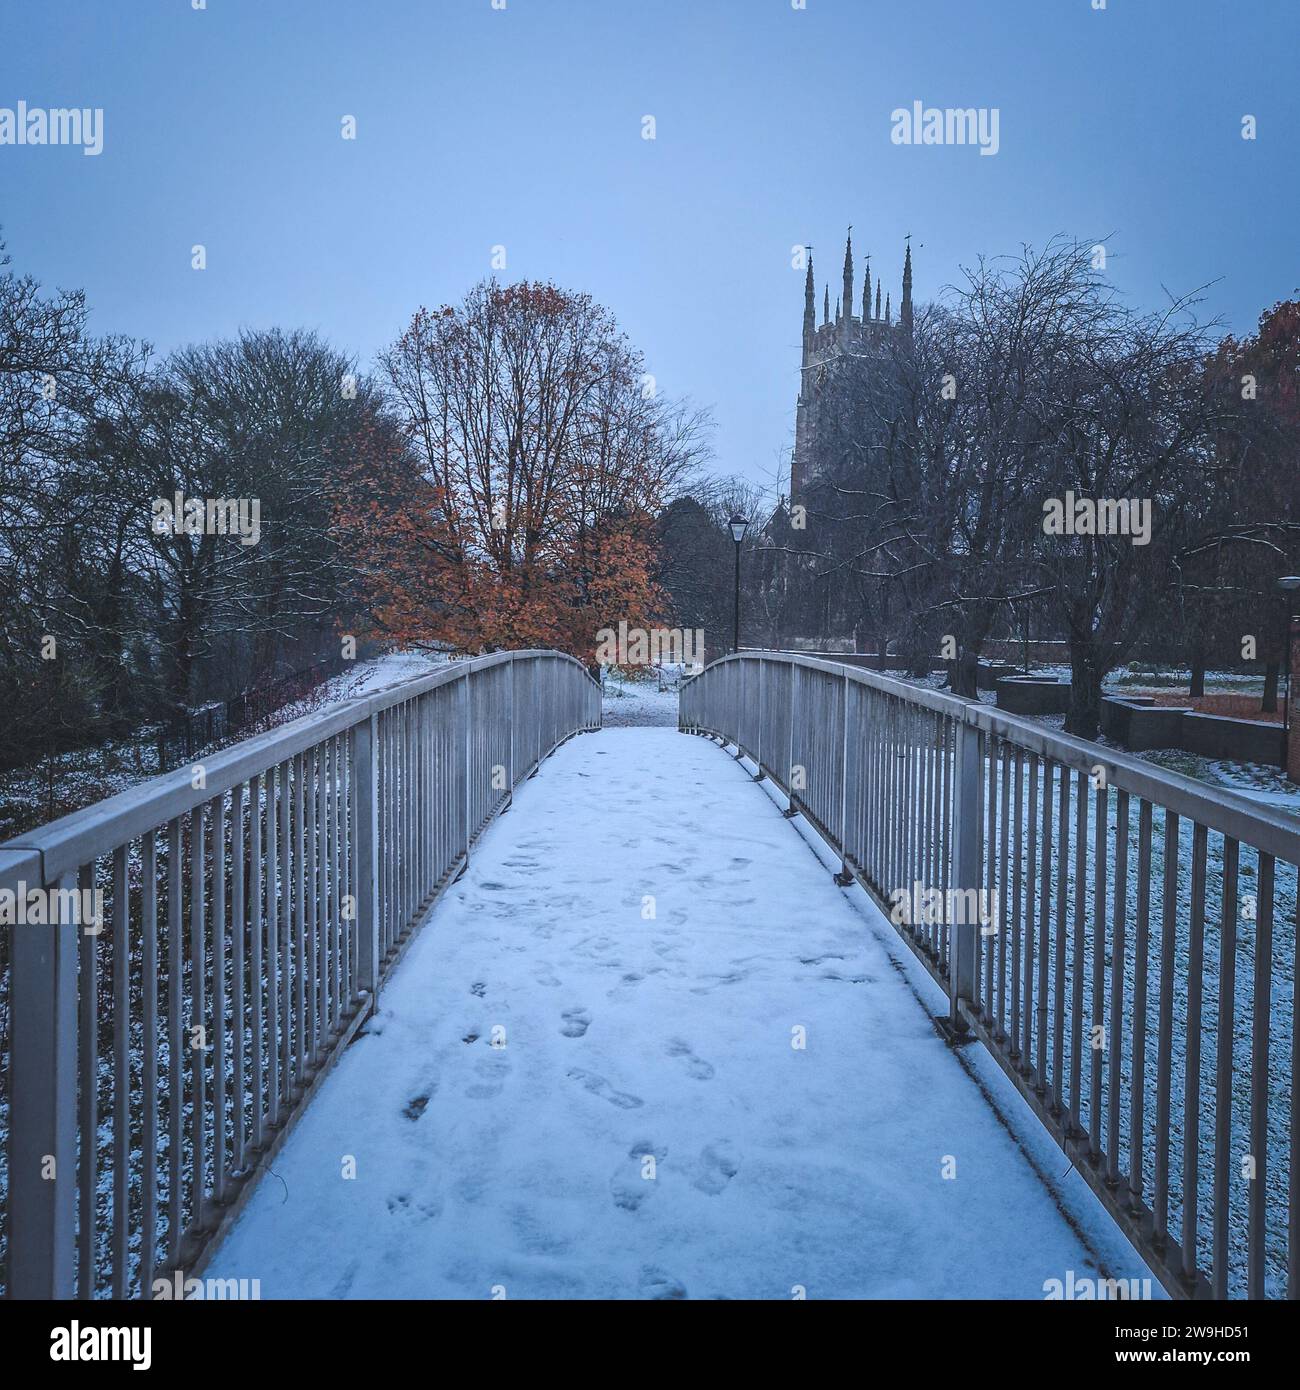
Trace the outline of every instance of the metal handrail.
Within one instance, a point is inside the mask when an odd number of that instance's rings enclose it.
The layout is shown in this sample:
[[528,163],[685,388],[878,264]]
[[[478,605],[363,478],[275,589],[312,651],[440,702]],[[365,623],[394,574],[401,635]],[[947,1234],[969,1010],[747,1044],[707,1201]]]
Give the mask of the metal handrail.
[[[580,662],[562,653],[524,650],[472,659],[305,716],[0,845],[0,891],[48,899],[50,924],[9,930],[9,1187],[5,1213],[7,1292],[11,1297],[149,1296],[156,1277],[197,1273],[325,1074],[366,1018],[388,973],[442,891],[462,872],[475,838],[554,748],[574,734],[601,726],[600,688]],[[91,919],[98,893],[103,920]]]
[[[1170,1293],[1178,1297],[1298,1296],[1297,1147],[1295,1018],[1274,1017],[1270,1001],[1289,999],[1294,988],[1300,826],[1279,811],[985,705],[843,664],[791,654],[738,653],[714,662],[682,685],[678,727],[732,744],[787,794],[787,814],[803,814],[841,858],[840,883],[861,882],[949,996],[948,1036],[983,1042]],[[963,909],[978,901],[988,910],[986,921],[963,921]]]

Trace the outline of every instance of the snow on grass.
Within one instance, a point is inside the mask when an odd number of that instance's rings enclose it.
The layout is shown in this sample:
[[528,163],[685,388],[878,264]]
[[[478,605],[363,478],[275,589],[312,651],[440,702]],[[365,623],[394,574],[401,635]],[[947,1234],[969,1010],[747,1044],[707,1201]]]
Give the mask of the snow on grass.
[[[116,742],[64,752],[38,766],[0,772],[0,843],[30,829],[114,795],[158,774],[158,750],[151,731],[145,731],[138,742]],[[306,714],[318,712],[342,701],[430,673],[450,659],[443,653],[395,652],[358,664],[355,669],[329,679],[307,695],[276,710],[272,715],[215,745],[209,752],[287,723]]]
[[[259,1278],[264,1297],[491,1298],[626,1298],[809,1297],[1043,1297],[1045,1280],[1094,1276],[1113,1233],[1094,1212],[1063,1216],[1063,1191],[1050,1189],[941,1038],[877,931],[783,819],[776,804],[711,743],[663,728],[616,728],[569,743],[518,791],[513,809],[484,836],[465,877],[442,901],[380,998],[378,1014],[342,1058],[275,1162],[208,1272]],[[1130,1255],[1114,1276],[1147,1277]]]
[[[356,668],[328,679],[302,699],[281,707],[261,728],[278,727],[306,714],[318,713],[346,700],[369,694],[428,674],[447,664],[452,658],[442,652],[396,651],[357,664]],[[240,737],[249,736],[247,730]]]
[[1179,750],[1152,750],[1135,755],[1156,765],[1232,791],[1253,801],[1295,815],[1300,815],[1300,786],[1290,781],[1279,767],[1267,764],[1215,760]]
[[639,679],[632,679],[611,671],[606,672],[603,685],[603,722],[606,727],[649,726],[676,727],[678,718],[678,690],[675,683],[680,679],[680,668],[664,668],[662,677],[657,671]]

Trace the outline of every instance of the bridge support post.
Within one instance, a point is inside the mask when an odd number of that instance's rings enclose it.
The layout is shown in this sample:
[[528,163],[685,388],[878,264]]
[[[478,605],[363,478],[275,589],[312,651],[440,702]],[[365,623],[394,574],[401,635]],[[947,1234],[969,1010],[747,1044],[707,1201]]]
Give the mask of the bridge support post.
[[757,706],[758,710],[755,760],[757,765],[754,781],[764,780],[763,761],[764,755],[763,738],[765,711],[765,675],[769,664],[761,658],[756,661],[758,690]]
[[515,662],[512,654],[507,666],[508,673],[507,694],[507,715],[509,746],[507,783],[508,787],[508,800],[512,804],[515,779]]
[[[9,1198],[10,1222],[9,1297],[27,1299],[72,1299],[74,1295],[76,1169],[77,1028],[78,876],[73,872],[59,879],[54,924],[9,926],[12,944],[11,973],[12,1045]],[[41,889],[40,856],[33,855],[33,875],[25,890]]]
[[795,732],[798,714],[799,666],[794,662],[790,662],[790,717],[786,763],[786,787],[788,798],[788,805],[782,813],[786,818],[794,818],[798,813],[794,793],[794,766]]
[[851,786],[857,775],[857,747],[850,735],[850,710],[854,687],[846,670],[843,680],[843,701],[840,827],[839,834],[841,857],[840,871],[835,875],[835,882],[842,887],[849,887],[854,881],[849,842],[849,806],[855,803],[851,791]]
[[[982,764],[980,731],[972,725],[960,721],[956,726],[953,820],[952,903],[970,903],[970,893],[979,894],[982,856]],[[979,913],[975,911],[952,915],[973,919],[950,922],[950,1029],[954,1035],[964,1034],[968,1028],[959,1011],[960,1002],[975,1006],[977,995]]]
[[458,714],[464,737],[464,792],[463,803],[465,864],[468,865],[470,844],[473,833],[471,822],[472,791],[471,782],[473,761],[469,674],[461,678],[457,696]]
[[354,737],[354,776],[356,780],[356,841],[357,863],[356,904],[358,939],[357,986],[373,999],[377,993],[380,973],[380,942],[378,902],[378,781],[377,777],[378,715],[372,714],[356,726]]

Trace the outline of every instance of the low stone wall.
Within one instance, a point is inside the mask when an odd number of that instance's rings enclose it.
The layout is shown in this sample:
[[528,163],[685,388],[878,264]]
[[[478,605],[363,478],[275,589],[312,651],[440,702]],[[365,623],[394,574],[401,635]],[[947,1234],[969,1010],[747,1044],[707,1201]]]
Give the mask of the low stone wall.
[[1187,707],[1157,706],[1147,697],[1103,698],[1101,713],[1101,730],[1106,737],[1132,751],[1159,749],[1179,749],[1210,758],[1280,765],[1283,749],[1283,733],[1279,724],[1203,714]]
[[1100,720],[1101,732],[1109,739],[1132,751],[1143,751],[1153,749],[1178,749],[1183,747],[1183,717],[1191,711],[1180,707],[1156,706],[1151,697],[1107,698],[1102,699]]
[[997,706],[1010,713],[1026,715],[1063,714],[1068,710],[1071,692],[1070,683],[1051,678],[1015,676],[1002,676],[996,679]]
[[1183,747],[1188,751],[1209,757],[1253,762],[1279,766],[1283,755],[1283,731],[1279,724],[1189,712],[1184,715],[1182,726]]
[[977,666],[977,688],[985,690],[997,690],[999,681],[1016,676],[1020,672],[1020,668],[1013,665],[999,663],[986,665],[982,663]]

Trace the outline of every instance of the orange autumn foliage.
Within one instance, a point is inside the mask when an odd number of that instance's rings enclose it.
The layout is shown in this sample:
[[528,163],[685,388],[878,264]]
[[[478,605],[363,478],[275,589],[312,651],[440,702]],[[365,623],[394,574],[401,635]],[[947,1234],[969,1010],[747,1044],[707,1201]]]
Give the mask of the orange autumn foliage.
[[408,645],[445,644],[463,652],[551,646],[591,662],[601,627],[655,625],[667,605],[654,583],[653,518],[667,491],[695,458],[699,420],[676,413],[643,384],[642,361],[618,332],[610,315],[588,298],[547,285],[499,286],[490,281],[475,288],[460,307],[420,312],[384,358],[392,415],[384,430],[373,432],[346,466],[335,515],[360,577],[356,606],[374,634]]

